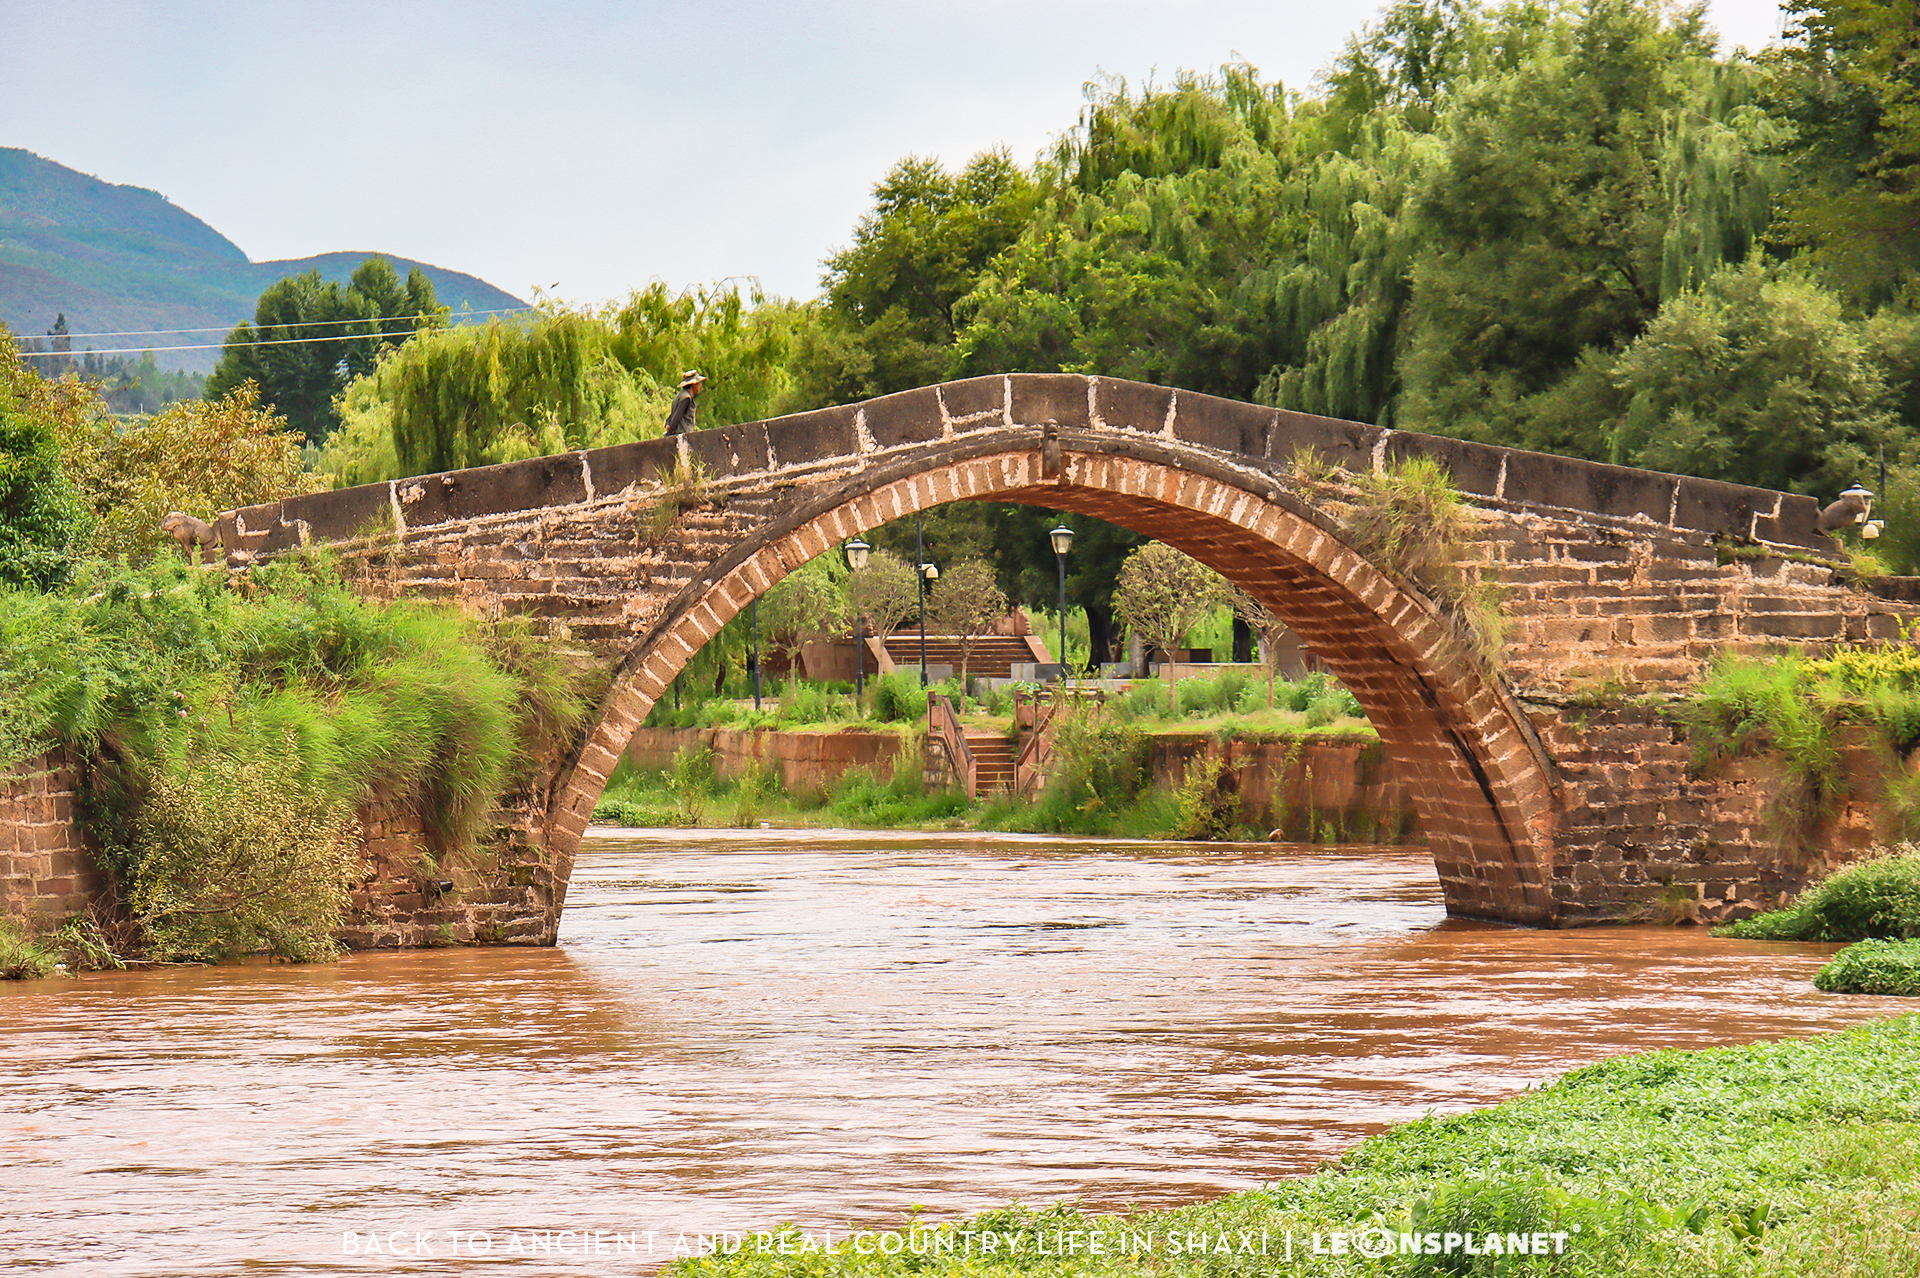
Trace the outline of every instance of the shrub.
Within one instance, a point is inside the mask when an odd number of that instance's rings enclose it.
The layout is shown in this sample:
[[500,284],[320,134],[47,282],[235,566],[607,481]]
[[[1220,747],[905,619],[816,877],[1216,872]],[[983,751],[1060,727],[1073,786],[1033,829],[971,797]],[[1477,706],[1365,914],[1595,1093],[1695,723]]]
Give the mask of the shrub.
[[789,683],[787,695],[783,697],[779,709],[779,721],[784,724],[817,724],[829,719],[829,699],[827,693],[818,686],[803,683],[796,679]]
[[924,716],[927,704],[925,692],[920,685],[917,672],[897,671],[874,677],[868,684],[868,696],[872,699],[873,717],[884,722],[912,722]]
[[[416,813],[440,853],[472,847],[530,754],[546,753],[582,723],[599,677],[518,622],[487,625],[429,605],[373,603],[353,593],[330,558],[298,555],[254,569],[241,587],[173,562],[140,569],[96,562],[81,566],[71,589],[50,596],[0,590],[0,765],[62,742],[87,761],[88,820],[124,901],[146,893],[140,910],[173,953],[215,953],[264,946],[284,955],[323,956],[304,905],[280,936],[233,900],[219,907],[220,927],[188,925],[207,906],[184,879],[193,858],[237,832],[223,829],[222,804],[265,831],[293,831],[311,852],[310,833],[383,791]],[[270,792],[300,811],[268,810],[249,795]]]
[[953,789],[925,792],[905,751],[890,780],[879,782],[871,769],[857,766],[840,775],[833,787],[830,808],[836,818],[854,825],[889,827],[929,824],[961,815],[971,806],[963,790]]
[[705,802],[716,781],[712,748],[702,745],[689,745],[677,751],[672,758],[667,780],[668,789],[675,799],[674,825],[690,827],[700,826],[703,815]]
[[1176,793],[1178,808],[1177,824],[1170,834],[1173,838],[1195,841],[1213,841],[1231,838],[1239,812],[1238,794],[1222,783],[1223,761],[1209,754],[1189,762],[1183,781]]
[[1820,990],[1828,992],[1920,997],[1920,939],[1902,940],[1865,940],[1837,953],[1816,975],[1813,982]]
[[1715,928],[1715,934],[1746,939],[1846,942],[1883,938],[1920,938],[1920,846],[1902,844],[1879,856],[1842,868],[1807,888],[1790,908]]
[[1445,467],[1429,457],[1413,457],[1391,464],[1385,471],[1364,471],[1352,477],[1357,496],[1347,520],[1349,539],[1357,553],[1420,587],[1453,618],[1474,651],[1489,664],[1497,663],[1504,641],[1505,623],[1495,591],[1462,556],[1474,533],[1474,514],[1460,501]]
[[344,919],[351,885],[359,869],[357,827],[350,813],[298,779],[293,765],[215,756],[204,760],[186,777],[157,773],[133,826],[143,851],[129,886],[128,903],[154,955],[176,960],[205,961],[263,950],[296,962],[331,958],[339,951],[331,936]]
[[628,799],[603,797],[594,810],[592,818],[596,824],[634,828],[665,828],[675,825],[673,807],[652,805]]

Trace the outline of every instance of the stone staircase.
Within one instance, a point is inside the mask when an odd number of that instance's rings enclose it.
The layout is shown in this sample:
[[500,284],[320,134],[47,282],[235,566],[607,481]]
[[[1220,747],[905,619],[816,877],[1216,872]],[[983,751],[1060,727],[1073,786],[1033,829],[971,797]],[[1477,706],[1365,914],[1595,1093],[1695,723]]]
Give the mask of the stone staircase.
[[[1011,678],[1013,664],[1039,660],[1024,637],[986,636],[976,641],[969,656],[967,671],[969,677]],[[884,642],[888,655],[898,669],[918,669],[920,658],[920,643],[917,631],[907,630],[888,636]],[[925,643],[928,664],[951,665],[957,675],[961,669],[960,642],[954,637],[929,634]]]
[[975,762],[976,796],[984,796],[1013,788],[1015,781],[1015,755],[1013,743],[1003,734],[985,731],[967,730],[964,735]]

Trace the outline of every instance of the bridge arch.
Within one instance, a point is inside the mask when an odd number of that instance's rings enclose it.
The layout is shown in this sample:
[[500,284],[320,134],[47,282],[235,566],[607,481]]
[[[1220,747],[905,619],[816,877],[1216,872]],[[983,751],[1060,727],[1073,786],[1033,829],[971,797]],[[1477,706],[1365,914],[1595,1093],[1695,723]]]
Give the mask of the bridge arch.
[[1387,574],[1345,543],[1335,523],[1265,475],[1164,439],[1132,440],[1126,449],[1083,449],[1051,430],[1039,441],[1030,427],[939,439],[846,476],[751,533],[687,585],[625,654],[591,735],[555,775],[545,840],[561,894],[591,814],[628,739],[691,656],[755,598],[801,564],[880,524],[956,500],[1005,501],[1091,515],[1168,543],[1205,563],[1253,595],[1293,628],[1359,700],[1413,796],[1451,913],[1535,924],[1552,922],[1554,797],[1551,761],[1501,680],[1467,652],[1439,609],[1410,584]]

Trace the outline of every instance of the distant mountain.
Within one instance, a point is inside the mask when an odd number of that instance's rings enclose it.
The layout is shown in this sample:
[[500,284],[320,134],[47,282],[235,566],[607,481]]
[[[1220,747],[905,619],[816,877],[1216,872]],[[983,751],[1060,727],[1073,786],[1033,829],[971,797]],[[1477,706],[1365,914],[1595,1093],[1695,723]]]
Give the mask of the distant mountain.
[[255,262],[222,234],[155,191],[103,182],[22,149],[0,147],[0,319],[18,336],[44,335],[64,312],[68,330],[77,334],[217,326],[220,332],[172,338],[74,340],[73,351],[152,345],[162,367],[207,371],[218,357],[215,350],[164,353],[161,342],[219,341],[231,325],[252,318],[259,292],[282,277],[316,269],[326,278],[344,281],[367,256],[387,256],[402,276],[418,265],[433,282],[441,304],[481,311],[525,305],[519,299],[477,277],[388,254],[340,251],[301,259]]

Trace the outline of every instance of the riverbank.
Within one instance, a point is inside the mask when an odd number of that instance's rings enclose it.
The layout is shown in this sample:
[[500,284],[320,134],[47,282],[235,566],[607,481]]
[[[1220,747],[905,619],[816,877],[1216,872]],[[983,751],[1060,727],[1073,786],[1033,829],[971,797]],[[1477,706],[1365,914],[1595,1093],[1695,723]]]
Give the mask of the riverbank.
[[1679,1273],[1839,1277],[1920,1273],[1920,1069],[1920,1017],[1904,1016],[1817,1038],[1694,1051],[1658,1051],[1601,1062],[1504,1103],[1455,1117],[1422,1119],[1375,1135],[1320,1173],[1177,1209],[1116,1216],[1016,1205],[954,1222],[830,1236],[793,1230],[740,1235],[736,1250],[675,1264],[671,1275],[1096,1274],[1276,1274],[1518,1273],[1664,1276]]
[[930,781],[923,767],[924,743],[914,725],[827,729],[643,728],[636,733],[595,814],[596,824],[631,828],[752,827],[983,830],[1144,838],[1392,844],[1420,841],[1410,797],[1391,770],[1378,738],[1347,725],[1321,730],[1241,721],[1213,730],[1186,725],[1071,727],[1047,785],[1038,795],[984,792],[976,800]]

